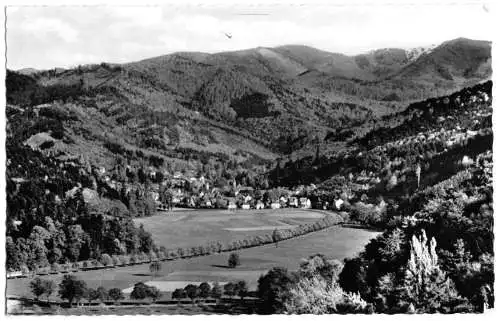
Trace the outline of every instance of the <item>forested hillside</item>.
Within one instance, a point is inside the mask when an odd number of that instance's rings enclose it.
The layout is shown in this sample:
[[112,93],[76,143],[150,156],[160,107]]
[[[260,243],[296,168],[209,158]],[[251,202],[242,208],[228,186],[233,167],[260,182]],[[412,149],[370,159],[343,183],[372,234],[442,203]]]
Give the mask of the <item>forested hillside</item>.
[[313,182],[307,194],[312,201],[321,204],[336,204],[331,207],[340,212],[346,221],[366,227],[370,226],[384,230],[383,234],[370,242],[359,255],[341,262],[315,254],[301,263],[299,272],[274,269],[258,281],[263,295],[275,279],[288,280],[268,302],[272,307],[270,312],[301,313],[441,313],[482,312],[494,306],[493,199],[493,182],[492,82],[486,82],[451,94],[412,104],[401,112],[385,117],[368,133],[349,140],[350,149],[345,149],[331,157],[322,156],[319,148],[316,155],[278,166],[273,171],[271,184],[296,186]]

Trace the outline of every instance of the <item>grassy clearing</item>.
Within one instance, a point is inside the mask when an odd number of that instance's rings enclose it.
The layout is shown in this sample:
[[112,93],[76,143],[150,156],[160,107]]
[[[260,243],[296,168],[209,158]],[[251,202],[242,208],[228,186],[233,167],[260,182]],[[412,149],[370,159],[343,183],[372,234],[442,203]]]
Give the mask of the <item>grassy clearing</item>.
[[264,210],[241,210],[231,212],[227,210],[198,210],[166,213],[149,217],[134,219],[135,224],[143,224],[147,231],[151,232],[156,243],[170,249],[181,247],[185,248],[205,244],[211,241],[220,241],[224,243],[245,238],[249,236],[262,235],[269,233],[269,229],[261,228],[271,226],[279,229],[306,223],[313,223],[325,215],[320,212],[297,209],[288,209],[274,210],[266,209]]

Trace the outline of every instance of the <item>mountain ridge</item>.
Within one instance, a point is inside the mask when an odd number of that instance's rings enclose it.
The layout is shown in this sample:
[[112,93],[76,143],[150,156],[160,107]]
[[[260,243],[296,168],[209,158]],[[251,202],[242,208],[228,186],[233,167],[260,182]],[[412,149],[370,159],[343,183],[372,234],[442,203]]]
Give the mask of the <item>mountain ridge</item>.
[[[66,128],[73,140],[86,146],[99,145],[103,155],[108,153],[103,148],[109,140],[146,152],[149,148],[157,155],[169,155],[166,159],[180,159],[175,151],[188,149],[195,153],[205,153],[237,159],[242,162],[258,159],[263,162],[313,146],[316,140],[334,136],[342,130],[360,131],[362,126],[369,127],[379,118],[399,111],[410,103],[455,90],[488,79],[491,74],[491,42],[456,39],[445,43],[409,62],[406,51],[402,49],[377,50],[363,55],[350,56],[332,53],[301,45],[288,45],[271,48],[265,47],[223,53],[180,52],[123,64],[87,65],[65,70],[57,69],[19,74],[8,70],[7,79],[7,96],[9,104],[30,107],[49,103],[57,109],[92,113],[90,118],[75,128]],[[109,129],[106,137],[84,138],[80,132],[92,132],[96,127]],[[113,157],[109,154],[100,161],[109,163]]]

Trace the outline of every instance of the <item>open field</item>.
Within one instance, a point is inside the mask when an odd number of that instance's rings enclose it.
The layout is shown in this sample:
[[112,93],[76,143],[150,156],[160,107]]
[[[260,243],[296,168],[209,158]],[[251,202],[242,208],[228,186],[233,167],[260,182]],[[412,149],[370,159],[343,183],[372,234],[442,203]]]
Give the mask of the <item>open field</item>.
[[135,225],[143,224],[145,229],[152,233],[154,240],[158,246],[164,246],[170,249],[180,247],[184,248],[194,246],[204,245],[211,241],[220,241],[224,243],[245,238],[249,236],[262,235],[270,233],[275,229],[288,229],[304,223],[311,223],[320,219],[325,215],[320,211],[296,209],[281,209],[275,210],[265,209],[263,210],[240,210],[236,211],[220,210],[197,210],[162,213],[154,216],[134,219]]
[[[256,288],[258,277],[274,266],[282,266],[292,270],[297,269],[301,259],[317,253],[321,253],[340,260],[354,255],[360,251],[367,242],[379,233],[360,229],[345,228],[340,226],[334,226],[327,229],[284,241],[280,242],[277,247],[273,244],[240,250],[241,265],[233,269],[227,268],[227,260],[230,253],[216,254],[188,259],[162,262],[162,271],[155,278],[149,273],[149,264],[143,264],[112,269],[81,272],[74,273],[77,277],[86,281],[89,287],[103,286],[108,289],[116,287],[124,290],[131,287],[139,281],[148,282],[168,281],[164,286],[169,289],[172,281],[178,281],[174,284],[180,287],[192,282],[227,282],[241,280],[246,280],[251,290]],[[7,295],[31,296],[29,288],[30,279],[8,279],[7,284]],[[58,284],[62,278],[62,274],[41,277],[53,279]],[[51,298],[56,299],[55,295]]]

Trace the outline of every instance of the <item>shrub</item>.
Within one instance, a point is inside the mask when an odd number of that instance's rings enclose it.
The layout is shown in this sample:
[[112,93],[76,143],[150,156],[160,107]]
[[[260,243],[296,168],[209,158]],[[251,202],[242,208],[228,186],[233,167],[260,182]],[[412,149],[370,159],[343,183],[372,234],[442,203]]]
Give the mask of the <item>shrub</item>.
[[239,281],[238,282],[236,285],[236,293],[242,300],[248,293],[248,288],[247,283],[243,280]]
[[158,257],[156,253],[152,251],[151,253],[150,251],[149,257],[150,261],[157,261],[158,259]]
[[60,270],[60,265],[58,263],[54,262],[54,264],[53,262],[50,268],[50,271],[54,273],[58,273]]
[[315,277],[302,279],[290,290],[290,294],[286,300],[284,305],[286,313],[299,314],[322,314],[336,312],[363,312],[368,304],[357,295],[346,293],[342,290],[338,284],[330,285],[323,277],[315,276]]
[[128,255],[121,255],[120,254],[119,259],[122,265],[128,265],[130,262],[130,256]]
[[236,268],[235,267],[240,265],[241,264],[239,254],[237,253],[231,253],[228,260],[228,266],[232,268]]
[[30,273],[30,270],[28,268],[25,264],[23,264],[20,269],[23,275],[26,276]]
[[224,285],[224,294],[231,297],[235,295],[236,291],[236,289],[235,284],[234,284],[230,282]]
[[186,291],[183,289],[178,288],[177,290],[176,288],[172,294],[172,299],[176,299],[179,300],[183,299],[187,297]]
[[147,256],[144,252],[140,252],[138,256],[138,260],[139,259],[138,261],[141,263],[143,263],[149,260],[148,254]]
[[222,289],[218,282],[215,282],[212,287],[212,289],[210,295],[213,298],[217,299],[221,297],[222,295],[223,290]]
[[71,269],[71,263],[68,262],[68,263],[63,264],[62,267],[63,272],[69,272]]
[[119,301],[124,299],[124,295],[121,289],[117,288],[111,288],[108,293],[108,297],[112,299],[115,303]]
[[148,295],[148,286],[142,282],[139,282],[135,284],[133,290],[130,295],[130,298],[136,300],[140,300],[145,299]]
[[199,296],[200,292],[199,288],[195,285],[191,284],[188,284],[184,289],[186,293],[186,294],[193,302],[194,304],[194,300]]
[[210,296],[211,291],[211,287],[210,286],[207,282],[204,282],[199,285],[200,298],[206,298]]
[[159,289],[153,286],[150,286],[148,290],[148,297],[151,298],[153,302],[156,302],[160,297],[161,299],[161,293]]
[[168,256],[167,257],[172,259],[176,259],[176,258],[180,257],[178,253],[172,250],[168,252]]
[[155,261],[151,263],[149,267],[150,272],[156,277],[159,272],[161,271],[162,267],[162,266],[161,262],[157,261]]
[[96,300],[98,300],[100,297],[99,292],[95,289],[89,288],[87,291],[85,296],[89,303],[89,304]]
[[108,299],[108,293],[104,287],[100,286],[101,287],[98,287],[96,291],[97,291],[98,299],[102,302]]
[[30,282],[30,287],[33,294],[36,298],[38,301],[39,299],[39,297],[45,293],[45,289],[44,287],[43,280],[37,277],[37,278]]
[[264,313],[279,313],[283,311],[284,307],[284,300],[287,296],[289,290],[295,282],[295,278],[285,268],[275,267],[269,271],[266,275],[261,276],[258,281],[258,291],[257,289],[258,297],[264,302],[261,306]]
[[85,282],[81,280],[78,280],[75,276],[71,275],[65,275],[62,281],[59,285],[59,296],[63,299],[68,300],[70,307],[74,300],[78,301],[84,296],[87,290],[87,287]]
[[102,254],[100,259],[100,263],[105,266],[111,266],[113,265],[113,261],[109,254]]

